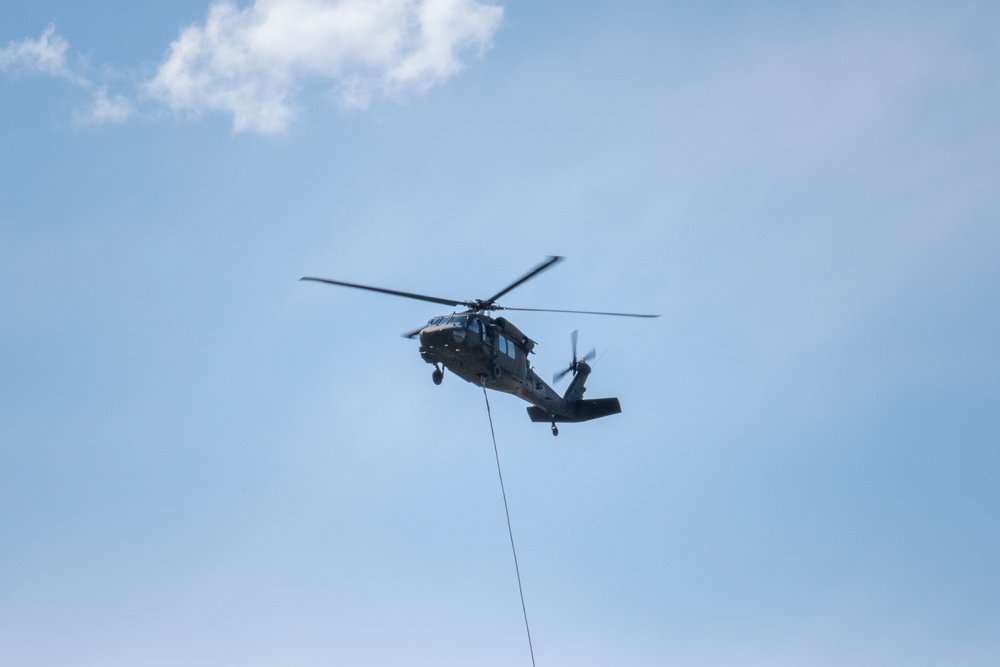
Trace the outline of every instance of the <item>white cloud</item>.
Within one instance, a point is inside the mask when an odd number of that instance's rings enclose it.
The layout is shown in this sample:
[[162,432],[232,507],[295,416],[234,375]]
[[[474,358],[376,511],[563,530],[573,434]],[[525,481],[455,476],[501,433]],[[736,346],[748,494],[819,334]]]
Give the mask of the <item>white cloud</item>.
[[11,73],[25,72],[40,73],[67,79],[79,85],[87,85],[87,81],[73,73],[67,65],[66,53],[69,45],[63,37],[55,33],[55,25],[49,24],[37,40],[26,39],[10,43],[0,51],[0,71]]
[[295,117],[294,99],[299,88],[309,81],[326,81],[343,107],[364,108],[377,96],[396,96],[427,90],[461,71],[466,53],[480,54],[487,49],[502,20],[503,8],[474,0],[258,0],[243,10],[228,2],[213,3],[204,24],[184,28],[154,77],[146,83],[148,92],[174,109],[198,114],[211,111],[232,114],[235,132],[281,133]]
[[131,102],[122,95],[109,96],[106,88],[101,88],[95,91],[93,98],[93,104],[90,110],[86,113],[75,115],[74,120],[79,125],[88,125],[108,123],[121,123],[127,120],[132,115],[134,108]]

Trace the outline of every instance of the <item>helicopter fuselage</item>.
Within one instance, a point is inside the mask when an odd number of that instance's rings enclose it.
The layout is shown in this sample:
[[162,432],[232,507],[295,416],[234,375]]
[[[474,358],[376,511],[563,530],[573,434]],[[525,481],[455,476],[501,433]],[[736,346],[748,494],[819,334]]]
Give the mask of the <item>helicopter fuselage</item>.
[[528,359],[536,344],[505,318],[493,318],[481,313],[464,312],[433,318],[419,332],[421,358],[436,367],[435,382],[441,382],[440,365],[468,382],[514,395],[532,404],[528,410],[531,420],[551,423],[584,421],[620,412],[620,405],[617,398],[584,401],[585,383],[591,368],[583,361],[578,362],[573,380],[564,395],[560,395],[535,373]]

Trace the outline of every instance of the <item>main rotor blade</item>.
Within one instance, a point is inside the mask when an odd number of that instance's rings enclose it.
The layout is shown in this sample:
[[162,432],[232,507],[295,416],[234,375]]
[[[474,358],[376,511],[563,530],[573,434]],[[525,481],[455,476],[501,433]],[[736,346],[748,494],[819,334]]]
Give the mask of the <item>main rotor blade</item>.
[[402,337],[410,339],[415,339],[426,326],[425,325],[403,334],[402,333]]
[[529,312],[552,312],[561,313],[582,314],[612,316],[632,317],[643,318],[657,318],[661,315],[655,314],[643,314],[625,313],[609,312],[589,311],[571,310],[549,309],[527,308],[521,308],[497,306],[496,310],[522,311]]
[[492,304],[499,298],[520,285],[538,275],[538,274],[564,259],[564,257],[558,256],[550,256],[543,262],[514,282],[490,298],[483,301]]
[[321,278],[305,276],[299,279],[305,281],[312,281],[335,285],[360,289],[425,301],[454,307],[461,306],[471,307],[472,304],[465,302],[394,290]]

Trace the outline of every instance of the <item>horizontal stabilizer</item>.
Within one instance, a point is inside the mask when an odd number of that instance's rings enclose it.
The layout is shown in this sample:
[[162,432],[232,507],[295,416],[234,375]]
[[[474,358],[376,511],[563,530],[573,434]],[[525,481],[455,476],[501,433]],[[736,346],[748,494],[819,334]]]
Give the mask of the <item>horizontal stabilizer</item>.
[[573,423],[587,421],[607,416],[621,412],[621,406],[618,398],[602,398],[576,401],[571,404],[571,414],[560,414],[552,415],[545,410],[536,406],[527,407],[528,414],[531,421],[549,423],[553,422],[566,423]]

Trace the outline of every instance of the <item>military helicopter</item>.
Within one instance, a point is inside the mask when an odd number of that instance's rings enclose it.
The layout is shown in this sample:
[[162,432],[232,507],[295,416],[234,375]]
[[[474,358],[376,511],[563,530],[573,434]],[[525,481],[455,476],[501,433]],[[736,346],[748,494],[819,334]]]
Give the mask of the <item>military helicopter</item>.
[[553,436],[558,435],[557,423],[581,422],[621,413],[619,398],[583,399],[586,381],[592,370],[587,361],[593,358],[595,351],[577,358],[577,331],[572,332],[572,361],[566,369],[555,375],[554,382],[572,371],[574,377],[562,397],[536,374],[528,358],[534,351],[535,343],[506,318],[490,316],[493,311],[553,312],[643,318],[654,318],[660,315],[606,312],[505,307],[497,304],[499,298],[563,260],[561,256],[551,256],[537,266],[489,298],[470,301],[461,301],[309,276],[299,279],[365,290],[455,307],[463,306],[466,310],[432,318],[425,325],[403,335],[409,339],[419,338],[421,358],[434,366],[432,381],[439,386],[443,380],[445,367],[467,382],[514,395],[532,404],[526,409],[532,422],[550,422]]

